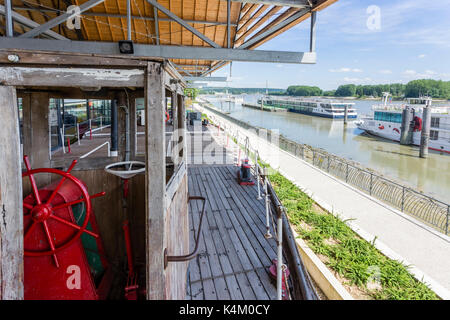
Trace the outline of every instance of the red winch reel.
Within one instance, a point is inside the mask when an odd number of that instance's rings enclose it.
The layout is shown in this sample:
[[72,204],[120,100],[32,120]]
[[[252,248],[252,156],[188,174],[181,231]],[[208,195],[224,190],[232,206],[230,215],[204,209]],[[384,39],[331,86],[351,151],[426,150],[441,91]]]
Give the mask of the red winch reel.
[[[24,291],[25,299],[54,300],[74,300],[105,299],[112,279],[108,263],[104,257],[104,250],[99,234],[90,199],[103,196],[105,192],[89,195],[86,185],[80,180],[69,174],[78,161],[74,160],[66,172],[61,170],[50,168],[31,169],[28,157],[24,156],[26,171],[22,173],[23,178],[28,177],[32,189],[32,193],[25,197],[23,202],[24,212],[23,222],[24,226]],[[95,280],[87,256],[87,248],[83,247],[81,236],[87,234],[95,238],[94,244],[100,260],[98,264],[105,270]],[[59,180],[38,190],[35,174],[55,174],[63,177]],[[76,221],[71,207],[82,203],[85,207],[78,219],[84,222]]]
[[[288,290],[289,290],[288,284],[287,282],[288,278],[289,280],[290,272],[286,265],[282,264],[282,290],[281,288],[282,294],[282,299],[285,300],[289,300]],[[277,266],[278,262],[277,259],[272,259],[272,264],[269,269],[269,274],[272,280],[275,281],[277,280]]]
[[249,162],[248,158],[247,158],[243,160],[243,161],[240,168],[237,172],[237,179],[239,184],[242,185],[254,185],[255,183],[256,182],[252,181],[251,174],[251,166]]

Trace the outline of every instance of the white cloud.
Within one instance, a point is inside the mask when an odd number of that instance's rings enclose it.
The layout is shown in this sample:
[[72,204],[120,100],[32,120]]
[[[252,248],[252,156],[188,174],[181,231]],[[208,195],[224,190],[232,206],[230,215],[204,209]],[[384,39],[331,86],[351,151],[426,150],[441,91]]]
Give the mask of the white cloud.
[[419,58],[423,58],[427,55],[424,54],[421,54],[417,57]]
[[429,69],[422,72],[418,72],[414,70],[406,70],[402,73],[404,77],[411,79],[428,79],[426,78],[442,79],[447,78],[447,74],[443,73],[439,73]]
[[415,75],[418,73],[414,70],[406,70],[402,73],[405,75],[410,75],[408,76]]
[[341,72],[363,72],[363,70],[357,68],[353,68],[352,70],[352,68],[342,67],[343,68],[335,69],[329,69],[329,72],[334,72],[332,73]]
[[363,78],[349,77],[345,77],[343,78],[344,82],[351,83],[364,83],[371,82],[372,80],[371,78],[367,77]]

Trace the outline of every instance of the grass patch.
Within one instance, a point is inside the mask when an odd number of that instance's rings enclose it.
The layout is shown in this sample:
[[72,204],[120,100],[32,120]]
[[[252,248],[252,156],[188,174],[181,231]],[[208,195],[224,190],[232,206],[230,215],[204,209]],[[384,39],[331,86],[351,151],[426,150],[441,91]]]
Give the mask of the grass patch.
[[[274,172],[270,177],[271,182],[280,200],[285,207],[290,221],[302,239],[304,239],[315,253],[327,257],[325,264],[331,269],[338,273],[340,277],[348,280],[350,285],[355,285],[373,299],[394,300],[434,300],[439,299],[434,292],[424,284],[416,280],[408,271],[408,267],[383,255],[370,243],[359,237],[345,222],[331,214],[320,212],[311,199],[290,181],[278,172]],[[370,285],[375,279],[380,285],[374,289]],[[307,224],[308,228],[302,227]]]

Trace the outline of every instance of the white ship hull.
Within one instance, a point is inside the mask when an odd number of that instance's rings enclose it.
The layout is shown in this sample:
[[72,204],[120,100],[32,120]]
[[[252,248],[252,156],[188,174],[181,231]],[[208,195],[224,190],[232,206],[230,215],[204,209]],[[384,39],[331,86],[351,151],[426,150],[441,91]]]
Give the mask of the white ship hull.
[[[370,134],[394,141],[400,142],[401,124],[384,121],[369,119],[364,119],[355,122],[358,128],[365,131]],[[446,153],[450,153],[450,139],[441,138],[436,140],[429,140],[429,149]],[[412,144],[418,146],[420,145],[421,131],[414,131],[412,135]]]

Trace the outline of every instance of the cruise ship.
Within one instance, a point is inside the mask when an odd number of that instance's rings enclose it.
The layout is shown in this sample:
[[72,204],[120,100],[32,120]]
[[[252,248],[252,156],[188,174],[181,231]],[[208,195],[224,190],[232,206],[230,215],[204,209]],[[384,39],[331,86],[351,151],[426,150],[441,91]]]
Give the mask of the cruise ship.
[[[267,106],[287,109],[290,112],[292,112],[322,117],[334,119],[344,119],[345,113],[345,109],[347,109],[347,119],[357,119],[357,113],[353,103],[349,102],[345,102],[328,99],[306,98],[278,97],[268,96],[262,97],[262,103]],[[261,104],[261,99],[258,99],[258,104]]]
[[[423,110],[427,103],[431,103],[431,98],[427,97],[413,98],[408,99],[403,103],[388,103],[389,94],[385,93],[383,97],[382,104],[372,106],[373,115],[368,117],[362,117],[361,120],[355,122],[358,128],[365,131],[370,134],[395,141],[400,141],[402,130],[402,124],[403,110],[408,107],[412,113],[410,127],[411,131],[410,140],[410,144],[420,146],[422,126]],[[450,153],[450,106],[431,106],[431,120],[429,144],[429,149],[442,152]]]

